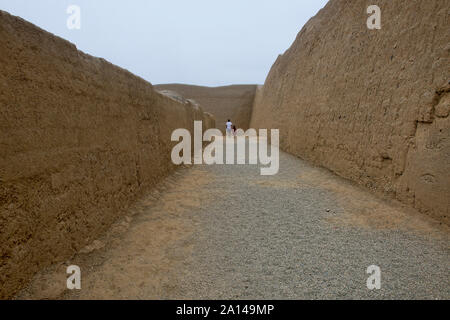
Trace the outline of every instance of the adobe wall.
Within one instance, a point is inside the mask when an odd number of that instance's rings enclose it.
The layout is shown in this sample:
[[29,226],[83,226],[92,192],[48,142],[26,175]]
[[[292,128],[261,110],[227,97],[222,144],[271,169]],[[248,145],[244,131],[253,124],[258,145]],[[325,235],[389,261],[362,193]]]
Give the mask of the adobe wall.
[[200,108],[188,103],[179,103],[156,92],[150,83],[102,59],[92,57],[77,50],[74,45],[6,12],[0,11],[0,264],[0,298],[9,298],[31,278],[34,273],[52,263],[66,259],[104,232],[122,214],[124,209],[144,190],[149,189],[174,169],[170,158],[171,148],[170,135],[175,128],[193,128],[193,120],[203,120],[206,129],[214,125],[214,119]]
[[[376,1],[356,0],[333,0],[303,27],[292,46],[275,62],[264,84],[257,94],[250,126],[256,128],[276,128],[280,130],[280,145],[282,149],[333,171],[375,191],[389,195],[449,224],[450,203],[450,120],[449,116],[450,34],[448,2],[440,0],[419,1],[401,0],[380,0]],[[366,8],[375,3],[381,8],[381,30],[368,30]]]

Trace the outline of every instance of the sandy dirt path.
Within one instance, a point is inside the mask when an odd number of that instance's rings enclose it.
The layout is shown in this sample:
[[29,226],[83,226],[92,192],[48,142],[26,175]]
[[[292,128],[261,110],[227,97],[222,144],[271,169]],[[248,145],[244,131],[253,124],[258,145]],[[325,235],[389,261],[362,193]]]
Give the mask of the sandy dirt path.
[[[317,168],[289,154],[280,153],[280,174],[273,176],[261,176],[258,165],[203,165],[181,168],[133,206],[124,218],[116,223],[108,233],[85,248],[70,260],[42,271],[33,280],[16,298],[35,299],[55,298],[60,299],[276,299],[372,299],[406,298],[449,299],[449,228],[400,204],[383,200],[323,169]],[[72,264],[80,266],[82,275],[82,290],[66,290],[66,267]],[[366,286],[368,265],[380,266],[382,274],[382,286],[380,290],[369,291]]]

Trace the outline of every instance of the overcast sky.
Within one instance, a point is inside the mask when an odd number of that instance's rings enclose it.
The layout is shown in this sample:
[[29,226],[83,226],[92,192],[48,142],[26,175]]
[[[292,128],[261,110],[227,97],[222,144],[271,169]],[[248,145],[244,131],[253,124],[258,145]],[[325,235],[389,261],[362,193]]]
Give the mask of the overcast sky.
[[[212,86],[242,83],[255,83],[262,84],[277,56],[285,51],[291,45],[302,26],[326,4],[327,0],[70,0],[0,0],[0,9],[21,17],[75,44],[81,50],[92,55],[101,57],[138,75],[154,84],[169,83],[183,83]],[[66,23],[69,16],[66,12],[69,5],[78,5],[81,10],[81,30],[69,30]]]

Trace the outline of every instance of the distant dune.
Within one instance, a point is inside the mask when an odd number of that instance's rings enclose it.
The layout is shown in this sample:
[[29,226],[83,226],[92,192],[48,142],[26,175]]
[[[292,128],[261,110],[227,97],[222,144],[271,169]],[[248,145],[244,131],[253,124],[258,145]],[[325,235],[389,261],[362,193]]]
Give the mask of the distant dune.
[[154,86],[156,90],[169,90],[177,92],[187,99],[192,99],[199,103],[203,109],[215,116],[216,122],[216,127],[224,131],[225,122],[229,119],[239,128],[247,130],[249,126],[254,98],[257,85],[234,85],[219,87],[208,87],[179,84],[164,84]]

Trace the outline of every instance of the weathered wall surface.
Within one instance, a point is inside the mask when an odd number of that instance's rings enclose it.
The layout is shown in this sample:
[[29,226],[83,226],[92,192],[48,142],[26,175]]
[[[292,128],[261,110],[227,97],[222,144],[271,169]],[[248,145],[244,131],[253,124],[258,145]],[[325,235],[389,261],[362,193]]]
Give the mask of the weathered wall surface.
[[51,263],[67,258],[105,231],[141,191],[152,186],[174,169],[170,159],[171,148],[170,135],[175,128],[193,128],[193,120],[204,120],[205,127],[214,125],[214,120],[199,108],[188,103],[180,103],[157,93],[149,83],[101,59],[95,58],[78,51],[75,46],[20,19],[0,11],[0,298],[9,298],[30,279],[35,272]]
[[371,189],[388,194],[449,224],[450,196],[450,120],[449,116],[450,30],[448,1],[440,0],[419,1],[401,0],[380,0],[375,3],[382,9],[382,30],[368,30],[366,9],[374,1],[356,0],[332,0],[317,15],[306,24],[291,47],[277,59],[256,99],[251,128],[280,128],[280,145],[282,149],[328,168]]
[[216,127],[224,132],[227,119],[231,119],[237,128],[241,128],[247,130],[249,127],[256,85],[236,85],[220,87],[207,87],[178,84],[166,84],[162,85],[155,85],[156,90],[170,90],[176,92],[189,99],[192,99],[198,102],[204,110],[214,115],[216,122]]

